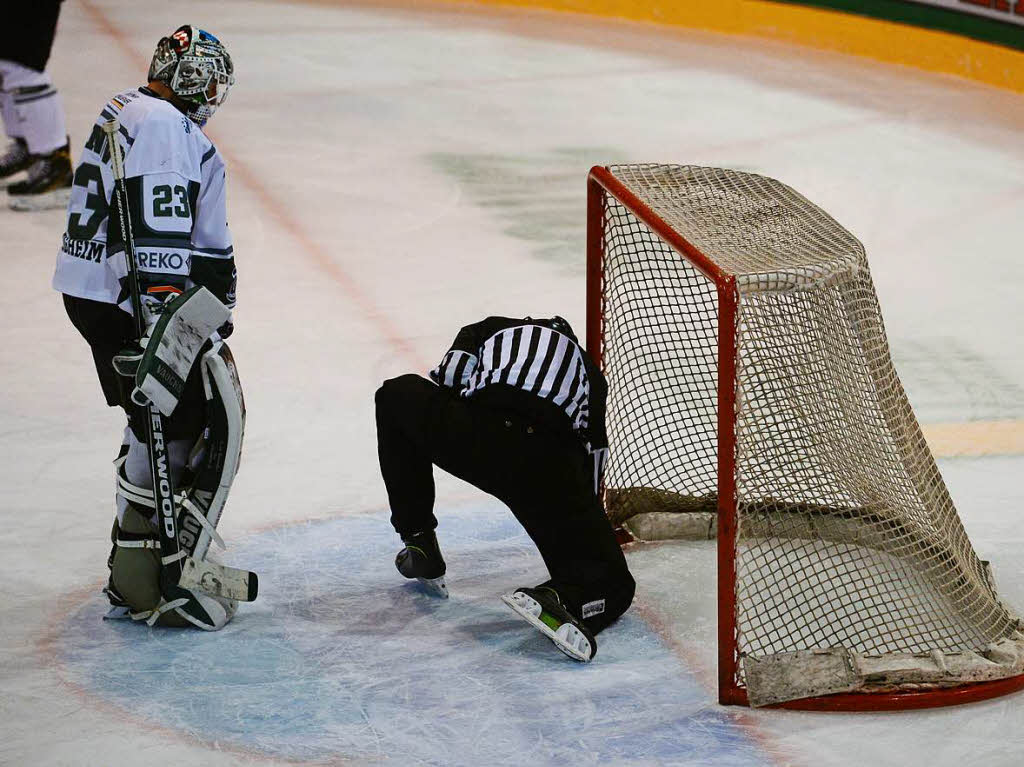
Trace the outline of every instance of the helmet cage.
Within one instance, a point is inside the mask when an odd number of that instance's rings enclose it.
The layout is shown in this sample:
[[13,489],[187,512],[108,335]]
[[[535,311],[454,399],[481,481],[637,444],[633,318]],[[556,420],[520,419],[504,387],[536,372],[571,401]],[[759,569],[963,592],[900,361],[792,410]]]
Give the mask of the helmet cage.
[[158,43],[149,71],[149,79],[165,82],[176,97],[187,104],[186,115],[202,127],[226,99],[234,80],[232,60],[221,42],[208,33],[190,26],[185,26],[176,31],[173,36],[162,38]]
[[180,57],[169,85],[174,94],[183,100],[195,105],[189,107],[188,116],[201,125],[226,101],[230,88],[235,83],[230,59],[225,56],[222,49],[211,47],[209,53],[202,53],[204,45],[200,44],[195,46],[197,53],[184,55]]

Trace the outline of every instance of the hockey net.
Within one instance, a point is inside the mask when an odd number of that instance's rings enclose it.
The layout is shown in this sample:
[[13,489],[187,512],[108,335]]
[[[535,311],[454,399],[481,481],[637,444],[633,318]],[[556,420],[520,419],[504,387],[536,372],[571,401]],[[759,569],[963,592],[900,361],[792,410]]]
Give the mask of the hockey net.
[[609,381],[608,425],[611,450],[604,481],[605,504],[612,521],[640,539],[715,538],[719,540],[719,661],[721,702],[766,705],[801,700],[809,708],[884,708],[939,705],[997,695],[1024,686],[1024,640],[1017,617],[999,600],[987,565],[972,548],[890,359],[882,318],[862,244],[821,209],[781,182],[752,174],[691,166],[637,165],[593,169],[590,180],[588,243],[588,343]]

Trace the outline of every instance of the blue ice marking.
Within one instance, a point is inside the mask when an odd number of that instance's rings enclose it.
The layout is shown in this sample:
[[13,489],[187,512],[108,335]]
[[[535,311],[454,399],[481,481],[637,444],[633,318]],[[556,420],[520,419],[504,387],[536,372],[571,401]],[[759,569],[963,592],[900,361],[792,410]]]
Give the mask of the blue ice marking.
[[260,573],[262,592],[258,602],[241,606],[237,618],[220,633],[150,628],[135,623],[100,621],[105,601],[97,595],[72,613],[58,643],[65,669],[74,682],[141,719],[186,732],[196,739],[279,757],[314,760],[343,756],[368,761],[441,765],[520,764],[764,765],[767,758],[727,709],[721,709],[641,619],[628,615],[599,636],[599,654],[591,665],[571,662],[500,603],[499,594],[546,579],[542,562],[524,532],[505,509],[482,503],[440,511],[439,539],[448,563],[449,600],[432,599],[394,570],[393,557],[400,544],[384,514],[356,516],[280,527],[245,539],[231,548],[229,562],[246,565]]

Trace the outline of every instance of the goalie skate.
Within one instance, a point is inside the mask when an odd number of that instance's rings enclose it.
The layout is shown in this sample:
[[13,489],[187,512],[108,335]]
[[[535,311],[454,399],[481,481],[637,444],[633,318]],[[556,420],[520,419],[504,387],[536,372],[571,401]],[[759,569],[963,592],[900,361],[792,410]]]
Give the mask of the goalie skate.
[[538,589],[518,589],[511,594],[502,595],[501,600],[525,620],[550,639],[561,652],[573,659],[582,662],[590,662],[596,653],[596,640],[591,632],[577,619],[572,616],[560,603],[555,592],[550,590],[543,592]]

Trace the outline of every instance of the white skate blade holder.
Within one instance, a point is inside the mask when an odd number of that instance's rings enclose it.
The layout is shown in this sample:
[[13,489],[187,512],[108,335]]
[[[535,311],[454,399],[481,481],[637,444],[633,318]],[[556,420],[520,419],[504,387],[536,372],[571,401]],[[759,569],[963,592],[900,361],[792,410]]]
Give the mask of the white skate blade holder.
[[593,655],[593,648],[590,642],[580,630],[570,623],[564,623],[555,630],[541,620],[542,606],[538,602],[522,592],[512,594],[502,595],[501,600],[525,620],[550,639],[560,651],[572,659],[582,662],[590,662]]
[[449,598],[446,582],[444,575],[434,579],[418,577],[417,580],[429,594],[445,599]]

